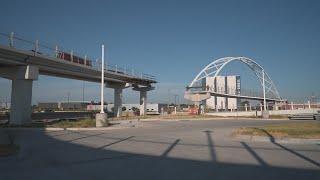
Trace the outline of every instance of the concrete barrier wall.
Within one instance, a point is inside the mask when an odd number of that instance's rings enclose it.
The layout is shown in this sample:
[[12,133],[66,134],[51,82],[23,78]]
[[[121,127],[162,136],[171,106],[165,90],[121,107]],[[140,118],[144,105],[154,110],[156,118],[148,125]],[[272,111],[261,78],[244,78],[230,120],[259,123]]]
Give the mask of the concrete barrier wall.
[[[238,112],[219,112],[205,113],[208,115],[220,116],[224,117],[231,116],[261,116],[261,111],[240,111]],[[308,113],[317,113],[317,111],[320,111],[320,109],[297,109],[295,110],[270,110],[269,113],[271,115],[289,115],[293,114]]]

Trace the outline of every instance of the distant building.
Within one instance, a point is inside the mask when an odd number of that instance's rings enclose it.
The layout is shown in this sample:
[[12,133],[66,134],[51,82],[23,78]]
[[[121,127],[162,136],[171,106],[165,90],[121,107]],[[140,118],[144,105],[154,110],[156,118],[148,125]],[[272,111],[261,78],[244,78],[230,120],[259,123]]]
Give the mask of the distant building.
[[54,110],[52,111],[56,110],[59,110],[59,103],[57,102],[39,102],[38,105],[38,109],[41,110]]
[[62,110],[85,110],[87,109],[87,105],[88,105],[92,102],[86,101],[71,101],[67,102],[59,102],[59,109]]
[[87,105],[88,105],[92,102],[86,101],[85,102],[79,101],[71,101],[67,102],[39,102],[38,105],[38,109],[41,110],[54,110],[52,111],[59,110],[63,111],[68,110],[85,110],[87,109]]
[[[231,94],[233,95],[240,94],[241,87],[240,86],[240,76],[217,76],[216,78],[212,77],[206,77],[203,81],[203,88],[204,90],[218,93],[223,94]],[[238,99],[236,98],[230,98],[215,96],[211,96],[211,98],[204,100],[203,104],[205,104],[206,108],[212,109],[223,110],[228,110],[237,109],[238,104],[240,103]]]

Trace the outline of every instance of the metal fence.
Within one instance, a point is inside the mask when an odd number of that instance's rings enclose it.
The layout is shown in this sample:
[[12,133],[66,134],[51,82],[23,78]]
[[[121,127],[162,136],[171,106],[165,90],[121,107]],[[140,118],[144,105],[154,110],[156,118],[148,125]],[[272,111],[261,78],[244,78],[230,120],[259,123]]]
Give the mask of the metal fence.
[[[101,62],[99,58],[95,58],[72,50],[69,50],[57,45],[50,45],[44,42],[40,42],[39,40],[32,41],[21,38],[17,36],[12,32],[11,34],[0,33],[0,44],[8,47],[26,51],[32,52],[36,55],[39,55],[52,58],[56,58],[62,60],[67,60],[76,64],[85,66],[89,68],[92,68],[99,71],[101,70]],[[105,67],[106,71],[120,74],[129,76],[140,79],[156,80],[155,76],[137,71],[129,67],[120,66],[106,62]]]
[[[205,111],[208,112],[243,112],[258,111],[262,111],[264,108],[263,104],[257,104],[253,105],[247,104],[243,104],[245,105],[235,105],[237,106],[230,105],[226,108],[225,106],[209,107],[205,107]],[[268,104],[267,107],[268,110],[275,110],[273,111],[282,110],[291,110],[310,109],[320,109],[320,103],[313,103],[315,104],[307,103],[301,104]]]

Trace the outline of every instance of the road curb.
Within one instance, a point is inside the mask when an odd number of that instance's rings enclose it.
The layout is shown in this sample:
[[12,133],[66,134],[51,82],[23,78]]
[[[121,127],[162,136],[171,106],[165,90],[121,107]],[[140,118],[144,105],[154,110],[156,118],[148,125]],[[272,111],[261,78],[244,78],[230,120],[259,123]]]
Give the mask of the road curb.
[[39,128],[35,127],[31,128],[16,128],[18,127],[12,128],[5,128],[8,130],[35,130],[52,131],[61,131],[65,130],[76,131],[94,131],[107,130],[124,129],[135,127],[134,125],[130,126],[124,126],[108,127],[101,127],[95,128],[97,127],[83,128],[52,128],[54,127],[41,128],[43,127]]
[[75,131],[94,131],[109,130],[124,129],[131,128],[135,126],[119,126],[117,127],[100,127],[84,128],[45,128],[46,131],[60,131],[64,130]]
[[241,135],[236,135],[237,140],[244,140],[248,141],[265,142],[278,143],[293,144],[320,144],[320,139],[311,139],[293,138],[277,138],[271,139],[270,137],[260,136]]
[[170,119],[140,119],[139,121],[145,122],[152,121],[164,121],[168,122],[181,121],[208,121],[213,120],[211,121],[218,120],[258,120],[274,121],[285,120],[290,120],[288,119],[269,119],[253,118],[240,118],[224,117],[219,118],[221,117],[216,118],[216,117],[214,118],[192,118]]

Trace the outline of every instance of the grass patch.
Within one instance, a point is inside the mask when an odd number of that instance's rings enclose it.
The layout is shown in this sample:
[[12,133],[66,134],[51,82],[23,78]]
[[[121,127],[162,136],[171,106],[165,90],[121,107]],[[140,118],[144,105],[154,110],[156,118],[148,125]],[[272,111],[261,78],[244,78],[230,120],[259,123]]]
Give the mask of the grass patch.
[[278,138],[282,138],[286,137],[293,138],[317,139],[320,138],[320,122],[302,122],[300,123],[287,123],[283,124],[269,125],[261,127],[247,127],[238,129],[233,133],[236,135],[241,135],[260,136],[270,136]]
[[95,127],[96,125],[95,119],[87,118],[86,119],[70,120],[66,120],[56,121],[48,123],[42,122],[27,124],[22,125],[18,125],[4,124],[0,125],[1,128],[44,128],[48,127],[61,128],[80,128]]
[[89,119],[73,120],[64,120],[54,123],[50,125],[45,126],[47,127],[62,128],[82,128],[95,127],[96,125],[96,123],[94,119],[93,119],[87,118]]
[[270,115],[269,118],[272,119],[288,119],[288,115]]
[[0,157],[10,156],[11,155],[16,154],[19,150],[19,146],[12,144],[14,145],[8,144],[10,145],[0,145]]

